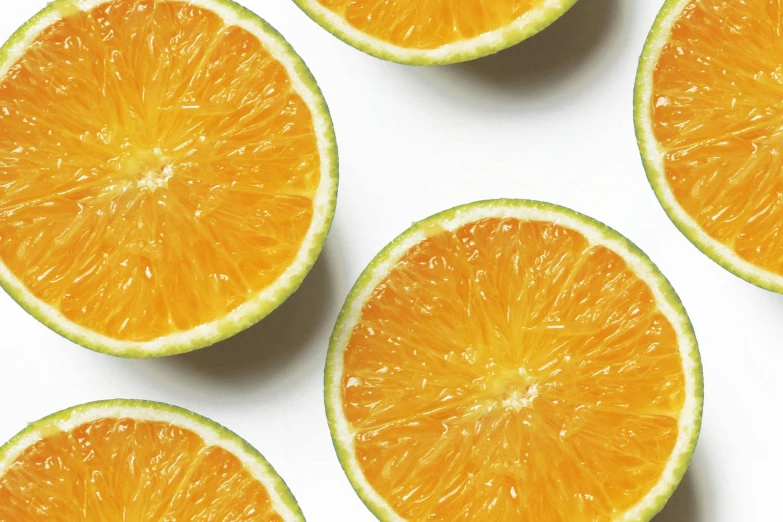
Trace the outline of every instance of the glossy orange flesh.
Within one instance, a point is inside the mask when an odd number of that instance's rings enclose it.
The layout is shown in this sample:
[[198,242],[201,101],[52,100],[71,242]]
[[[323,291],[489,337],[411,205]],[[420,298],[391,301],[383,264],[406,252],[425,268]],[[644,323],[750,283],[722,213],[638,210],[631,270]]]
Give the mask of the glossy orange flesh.
[[675,331],[657,307],[649,287],[639,279],[618,254],[601,246],[591,246],[580,233],[548,222],[521,222],[515,219],[483,219],[452,232],[441,231],[411,249],[370,296],[345,351],[342,391],[344,413],[355,433],[356,456],[369,483],[406,520],[472,520],[478,513],[484,521],[562,522],[611,521],[645,496],[660,478],[677,440],[679,416],[685,397],[683,366]]
[[401,47],[415,49],[433,49],[452,43],[473,38],[508,25],[538,6],[544,4],[546,0],[494,0],[489,2],[481,0],[317,0],[320,4],[344,18],[349,24],[373,37]]
[[128,419],[103,419],[82,425],[70,432],[58,432],[35,443],[23,452],[0,479],[0,520],[7,522],[134,522],[149,521],[172,522],[279,522],[283,520],[275,511],[266,488],[247,471],[236,456],[219,447],[209,446],[195,433],[170,424]]
[[688,5],[677,20],[654,73],[652,112],[655,136],[665,151],[666,178],[679,204],[710,236],[732,250],[743,259],[771,272],[783,275],[783,70],[780,65],[783,58],[783,4],[775,0],[736,2],[721,0],[699,0]]
[[154,0],[115,0],[86,12],[74,11],[45,30],[0,82],[0,259],[33,294],[81,326],[116,339],[146,341],[220,319],[276,280],[294,260],[312,221],[314,195],[320,181],[320,161],[311,114],[281,64],[246,30],[226,25],[216,14],[181,2]]

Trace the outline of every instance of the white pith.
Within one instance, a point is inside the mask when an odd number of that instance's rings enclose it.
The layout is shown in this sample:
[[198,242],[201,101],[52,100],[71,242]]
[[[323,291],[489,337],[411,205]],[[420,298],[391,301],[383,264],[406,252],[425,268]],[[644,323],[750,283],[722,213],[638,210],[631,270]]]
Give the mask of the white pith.
[[678,202],[666,178],[665,171],[665,150],[655,137],[652,116],[652,103],[654,83],[654,72],[664,48],[669,41],[673,27],[683,10],[694,0],[669,0],[662,9],[661,14],[650,34],[641,58],[636,81],[636,103],[635,112],[639,145],[646,164],[648,175],[662,204],[670,217],[696,245],[711,257],[742,278],[750,280],[762,287],[783,293],[783,276],[754,265],[741,257],[733,250],[709,235],[696,220],[692,218]]
[[[297,69],[301,61],[279,38],[251,17],[238,13],[238,6],[223,0],[180,0],[211,11],[221,17],[227,25],[239,27],[256,36],[266,49],[285,67],[294,89],[302,98],[312,114],[321,164],[320,184],[313,200],[313,220],[296,257],[284,273],[269,286],[224,317],[183,332],[179,332],[145,342],[123,341],[105,336],[72,322],[56,308],[34,296],[0,259],[0,278],[9,293],[14,296],[37,318],[45,318],[58,333],[89,347],[117,355],[143,356],[164,353],[171,347],[201,347],[206,343],[218,341],[226,330],[238,331],[237,325],[246,325],[248,318],[257,316],[260,309],[271,311],[280,301],[280,296],[289,290],[297,281],[301,280],[312,265],[314,256],[320,251],[322,238],[330,226],[334,205],[336,160],[331,132],[331,122],[319,94],[304,81]],[[4,78],[10,69],[42,31],[75,9],[87,11],[114,0],[64,0],[51,5],[48,12],[29,27],[10,49],[6,58],[0,65],[0,78]],[[151,190],[162,186],[161,179],[140,181]]]
[[102,419],[126,418],[139,421],[164,422],[190,431],[202,438],[207,446],[222,448],[240,459],[247,471],[265,487],[269,494],[274,509],[286,522],[303,522],[301,515],[294,511],[284,497],[290,495],[288,488],[268,463],[257,455],[248,452],[238,438],[232,434],[221,433],[217,426],[206,420],[178,408],[156,403],[133,403],[133,401],[107,401],[74,408],[30,425],[10,447],[3,447],[0,456],[0,478],[4,475],[10,467],[26,449],[41,440],[58,432],[69,432],[82,425]]
[[[685,379],[686,397],[678,423],[678,438],[669,461],[659,481],[642,500],[613,522],[647,521],[646,515],[651,509],[660,508],[681,478],[680,471],[683,459],[689,459],[697,436],[700,423],[702,402],[700,391],[701,365],[696,342],[691,333],[690,323],[686,315],[674,307],[670,301],[668,283],[649,259],[632,250],[622,236],[608,229],[601,229],[585,218],[532,204],[497,202],[486,202],[463,207],[441,219],[430,218],[415,226],[396,240],[391,249],[386,251],[373,261],[372,272],[346,304],[332,338],[326,369],[326,403],[335,444],[346,458],[342,460],[346,472],[360,495],[384,521],[407,522],[377,493],[366,479],[355,456],[354,433],[342,409],[342,387],[344,350],[361,315],[364,303],[405,253],[428,236],[445,231],[452,231],[472,222],[485,218],[500,217],[552,222],[583,234],[591,245],[599,245],[609,248],[623,257],[641,280],[650,287],[660,310],[670,322],[676,332],[682,360]],[[516,408],[528,407],[533,399],[519,397],[519,401],[507,405]]]
[[544,0],[537,6],[506,26],[480,35],[476,37],[448,44],[432,49],[412,49],[395,45],[370,35],[352,26],[341,16],[325,7],[316,0],[296,0],[301,7],[320,23],[356,47],[375,56],[386,57],[405,63],[447,63],[455,56],[475,57],[482,55],[481,49],[497,51],[505,47],[511,42],[519,41],[534,34],[561,14],[576,0]]

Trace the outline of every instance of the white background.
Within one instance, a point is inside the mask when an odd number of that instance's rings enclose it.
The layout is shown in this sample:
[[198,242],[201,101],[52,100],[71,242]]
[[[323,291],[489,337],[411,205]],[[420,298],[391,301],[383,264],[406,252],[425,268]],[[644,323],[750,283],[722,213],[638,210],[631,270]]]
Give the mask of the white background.
[[[746,522],[779,520],[783,457],[781,410],[783,387],[783,296],[760,290],[732,276],[698,252],[670,223],[647,184],[636,146],[632,121],[632,93],[637,59],[662,0],[583,0],[544,33],[496,56],[463,65],[434,68],[416,68],[387,63],[355,51],[314,24],[288,0],[243,0],[244,4],[264,17],[291,42],[313,71],[331,108],[340,149],[341,175],[337,216],[325,252],[299,292],[258,326],[208,350],[167,359],[128,361],[92,353],[57,336],[21,310],[7,295],[0,293],[0,441],[10,438],[28,422],[72,405],[107,398],[140,398],[168,402],[194,410],[231,428],[263,452],[291,487],[309,521],[373,521],[346,480],[333,451],[323,408],[322,375],[329,334],[345,295],[362,269],[385,244],[416,220],[468,201],[501,197],[539,199],[565,205],[599,219],[626,235],[650,255],[676,288],[692,318],[701,347],[706,379],[706,405],[702,435],[692,466],[678,492],[656,522]],[[0,38],[4,39],[46,3],[42,0],[18,0],[0,4]]]

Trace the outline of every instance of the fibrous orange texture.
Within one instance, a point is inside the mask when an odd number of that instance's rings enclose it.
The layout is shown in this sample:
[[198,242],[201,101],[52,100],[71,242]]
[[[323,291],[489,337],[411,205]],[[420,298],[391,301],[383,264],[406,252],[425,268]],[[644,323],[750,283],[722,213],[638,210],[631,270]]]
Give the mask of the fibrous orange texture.
[[275,281],[295,259],[313,218],[313,198],[320,181],[320,161],[311,112],[293,88],[286,70],[249,31],[227,24],[213,12],[177,0],[110,0],[86,13],[75,9],[43,31],[0,81],[0,259],[31,292],[75,323],[112,338],[144,342],[221,318]]
[[371,36],[392,44],[411,49],[432,49],[448,44],[473,38],[494,30],[505,27],[540,5],[544,4],[546,0],[494,0],[490,2],[482,0],[319,0],[320,4],[344,18],[349,24]]
[[195,433],[166,423],[123,419],[102,419],[84,424],[69,432],[60,432],[42,439],[25,450],[0,479],[0,522],[73,522],[79,520],[93,522],[133,522],[150,521],[173,522],[283,522],[275,511],[266,488],[247,471],[237,457],[219,447],[209,446]]
[[744,260],[777,274],[783,274],[783,123],[783,70],[780,65],[783,58],[783,5],[777,1],[747,1],[695,0],[685,8],[676,22],[654,72],[652,109],[655,137],[663,148],[666,179],[677,201],[708,235],[732,250]]
[[603,246],[591,245],[581,233],[549,222],[490,218],[473,222],[454,231],[439,230],[407,252],[366,302],[344,352],[342,407],[354,435],[356,458],[370,485],[406,520],[472,520],[479,513],[482,521],[572,522],[613,520],[643,498],[660,479],[678,438],[678,422],[685,398],[685,380],[676,332],[658,307],[650,288],[618,254]]

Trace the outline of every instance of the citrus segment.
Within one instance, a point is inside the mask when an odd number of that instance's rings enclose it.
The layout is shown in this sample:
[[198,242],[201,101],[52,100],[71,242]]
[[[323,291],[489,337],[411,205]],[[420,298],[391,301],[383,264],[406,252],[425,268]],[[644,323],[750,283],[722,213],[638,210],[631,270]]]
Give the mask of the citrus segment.
[[[26,445],[19,447],[11,442],[0,456],[0,520],[64,522],[74,520],[107,521],[122,520],[200,521],[227,520],[246,522],[281,522],[285,520],[304,520],[286,488],[282,498],[277,490],[282,482],[275,478],[267,483],[250,469],[261,464],[271,478],[273,472],[260,456],[252,456],[256,463],[244,462],[217,439],[207,442],[203,435],[178,424],[178,417],[183,416],[188,424],[195,419],[211,440],[221,436],[237,439],[234,435],[208,421],[165,406],[146,403],[123,403],[125,411],[115,414],[116,402],[88,406],[89,418],[62,430],[50,420],[41,421],[40,433],[31,428],[22,434],[31,439],[17,438]],[[72,415],[78,418],[82,413],[77,407]],[[100,409],[108,410],[105,417],[100,415]],[[9,452],[18,454],[9,459]]]
[[447,63],[480,57],[513,45],[546,27],[574,4],[576,0],[502,0],[491,2],[480,0],[458,1],[378,0],[293,0],[319,23],[338,36],[360,49],[376,56],[406,63]]
[[313,237],[326,232],[333,208],[334,182],[333,140],[322,132],[331,128],[314,85],[304,87],[300,62],[263,23],[228,1],[108,0],[88,9],[64,8],[71,2],[57,2],[48,10],[60,15],[38,33],[16,60],[6,59],[7,72],[0,82],[0,167],[3,177],[0,194],[0,259],[28,292],[76,325],[106,338],[143,343],[218,321],[270,290],[286,274],[302,276],[312,262]]
[[[474,217],[436,216],[400,237],[367,271],[379,274],[372,283],[363,278],[351,295],[335,331],[327,371],[327,401],[337,448],[355,484],[363,484],[384,507],[370,506],[390,520],[455,520],[481,515],[483,520],[616,521],[648,504],[655,491],[668,482],[672,462],[690,456],[700,413],[697,377],[691,372],[699,357],[683,311],[676,312],[656,294],[659,282],[640,272],[652,264],[595,237],[597,225],[584,219],[577,227],[563,224],[563,218],[526,210],[523,202],[494,203],[465,208]],[[664,298],[677,300],[672,291]]]
[[722,264],[763,286],[783,288],[783,208],[782,146],[780,118],[781,106],[780,50],[782,6],[775,2],[724,2],[716,0],[698,0],[689,2],[667,2],[646,48],[639,74],[637,117],[643,151],[650,175],[667,210],[688,236]]

